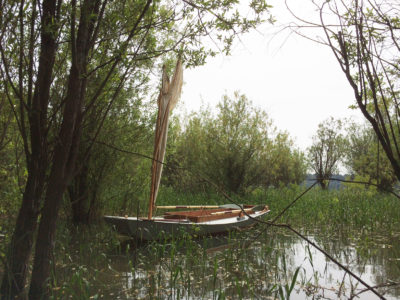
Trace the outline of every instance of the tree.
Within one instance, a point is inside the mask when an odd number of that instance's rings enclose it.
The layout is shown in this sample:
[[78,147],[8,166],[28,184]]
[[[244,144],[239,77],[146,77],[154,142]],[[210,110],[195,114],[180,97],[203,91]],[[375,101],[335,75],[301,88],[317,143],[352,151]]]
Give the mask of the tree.
[[196,114],[192,115],[183,134],[178,151],[180,157],[184,158],[185,164],[193,173],[199,172],[220,186],[235,193],[242,193],[255,182],[256,178],[264,172],[257,161],[263,153],[269,142],[270,121],[264,112],[253,107],[251,103],[246,96],[235,92],[233,99],[225,95],[217,106],[217,113],[215,118],[209,109],[203,110]]
[[[247,193],[257,187],[285,184],[299,182],[305,174],[304,164],[300,161],[302,156],[298,151],[293,149],[292,142],[287,134],[277,132],[267,114],[263,111],[254,107],[249,99],[245,95],[235,92],[232,98],[225,94],[217,107],[217,112],[214,116],[209,108],[203,109],[199,112],[191,115],[184,131],[176,138],[171,141],[167,157],[168,163],[173,165],[165,174],[165,183],[173,185],[185,190],[196,191],[202,190],[208,183],[193,174],[200,174],[230,192],[241,194]],[[181,171],[182,169],[191,171],[191,173]]]
[[214,166],[214,173],[208,172],[208,176],[229,190],[235,193],[243,193],[246,188],[254,184],[256,180],[263,172],[258,162],[269,142],[268,135],[271,134],[271,123],[266,114],[262,111],[253,107],[251,103],[245,96],[235,92],[233,100],[225,95],[222,100],[217,106],[218,114],[215,120],[209,119],[205,119],[206,138],[209,142],[206,144],[207,152],[211,154],[206,156],[210,164]]
[[397,179],[394,173],[389,160],[383,152],[374,132],[370,126],[351,123],[347,128],[347,134],[346,139],[347,141],[345,165],[349,170],[351,175],[359,181],[364,181],[370,183],[376,184],[381,191],[391,191]]
[[314,171],[317,181],[324,190],[329,186],[329,180],[334,174],[338,172],[338,163],[343,158],[345,143],[343,136],[341,132],[342,128],[342,121],[331,118],[319,124],[317,132],[313,137],[313,145],[307,149],[310,168]]
[[[131,74],[135,79],[136,86],[125,84],[124,90],[121,90],[112,107],[106,115],[104,115],[108,103],[106,98],[99,99],[83,122],[82,139],[79,150],[74,177],[68,187],[68,196],[71,206],[72,221],[76,224],[88,224],[95,220],[102,211],[102,200],[105,190],[101,188],[102,184],[108,185],[107,180],[111,181],[115,184],[110,190],[117,186],[121,190],[117,194],[126,199],[126,188],[112,180],[111,176],[117,177],[125,183],[127,178],[135,185],[133,178],[127,175],[124,181],[119,174],[122,170],[126,171],[125,167],[119,165],[119,160],[125,160],[125,164],[130,166],[130,173],[143,167],[148,162],[140,161],[137,157],[133,157],[129,160],[135,161],[134,167],[127,161],[126,154],[116,151],[115,148],[126,149],[143,153],[151,153],[152,127],[152,115],[147,111],[152,107],[143,103],[144,94],[149,90],[149,76],[140,69]],[[143,176],[137,176],[136,181],[144,183]],[[103,123],[102,130],[98,131],[99,123]],[[93,144],[93,137],[96,137],[96,143]],[[119,168],[112,168],[118,164]],[[138,184],[143,188],[142,184]]]
[[[3,297],[9,299],[22,296],[25,288],[31,252],[35,241],[35,254],[29,292],[29,299],[48,299],[49,276],[57,221],[63,195],[78,170],[76,162],[82,153],[89,153],[104,123],[121,91],[128,85],[136,86],[137,82],[130,75],[139,69],[148,72],[157,67],[158,57],[170,62],[180,52],[189,67],[204,63],[207,56],[217,52],[200,44],[200,38],[209,35],[219,41],[220,46],[227,54],[235,36],[253,28],[262,21],[261,16],[268,8],[265,2],[251,3],[252,16],[242,17],[236,13],[237,3],[233,1],[171,1],[165,2],[148,0],[110,1],[104,0],[62,1],[44,0],[40,1],[1,1],[0,34],[1,76],[5,92],[13,110],[23,143],[28,175],[13,235],[8,249],[6,269],[0,289]],[[84,152],[81,147],[85,121],[94,109],[100,108],[100,117],[96,119],[95,130]]]
[[400,125],[399,118],[400,114],[399,107],[399,80],[400,70],[399,66],[400,52],[399,40],[400,36],[400,23],[399,16],[400,8],[398,1],[388,0],[377,1],[373,0],[357,0],[353,1],[312,1],[319,12],[320,22],[316,23],[309,22],[297,16],[299,23],[293,27],[302,35],[307,35],[304,28],[321,28],[325,37],[316,41],[326,45],[330,48],[353,91],[357,106],[371,126],[381,146],[389,161],[398,180],[400,180],[400,154],[399,139]]
[[[68,197],[70,201],[72,221],[76,224],[85,225],[90,224],[98,219],[102,214],[105,207],[119,214],[127,215],[128,205],[128,199],[138,199],[148,188],[147,179],[151,161],[143,158],[126,154],[116,149],[127,149],[132,152],[143,153],[151,153],[153,148],[153,118],[146,114],[147,107],[132,93],[123,91],[115,103],[112,113],[104,120],[103,129],[98,133],[96,142],[88,152],[87,148],[91,145],[93,136],[93,125],[99,120],[94,116],[87,118],[82,135],[82,141],[77,160],[77,171],[68,188]],[[119,207],[117,211],[114,210]]]
[[275,186],[277,187],[281,185],[286,186],[289,184],[299,184],[303,182],[306,177],[307,166],[307,162],[303,152],[296,148],[295,148],[292,140],[286,132],[279,132],[273,140],[271,149],[269,149],[269,154],[270,160],[263,166],[270,171],[268,171],[268,179],[265,183],[265,186]]

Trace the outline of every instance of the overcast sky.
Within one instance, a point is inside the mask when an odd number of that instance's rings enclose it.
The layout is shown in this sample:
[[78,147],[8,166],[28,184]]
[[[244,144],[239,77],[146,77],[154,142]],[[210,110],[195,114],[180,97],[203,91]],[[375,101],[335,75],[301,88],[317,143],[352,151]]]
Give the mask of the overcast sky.
[[[274,6],[271,12],[277,20],[276,25],[265,25],[241,38],[241,42],[236,43],[231,56],[225,57],[221,55],[208,61],[205,66],[189,70],[185,70],[183,91],[181,99],[182,103],[179,110],[188,112],[198,110],[202,103],[213,107],[219,102],[224,94],[232,95],[236,89],[253,101],[254,105],[266,111],[278,129],[288,131],[298,147],[304,150],[311,145],[311,137],[316,132],[318,124],[331,116],[337,118],[352,117],[356,120],[362,120],[360,112],[347,108],[354,103],[353,93],[331,51],[327,48],[300,37],[292,35],[288,37],[288,31],[275,35],[280,25],[288,23],[291,19],[280,0],[268,2]],[[304,6],[293,7],[304,15],[315,16],[315,12],[308,10]],[[303,0],[296,2],[302,5],[309,1]]]

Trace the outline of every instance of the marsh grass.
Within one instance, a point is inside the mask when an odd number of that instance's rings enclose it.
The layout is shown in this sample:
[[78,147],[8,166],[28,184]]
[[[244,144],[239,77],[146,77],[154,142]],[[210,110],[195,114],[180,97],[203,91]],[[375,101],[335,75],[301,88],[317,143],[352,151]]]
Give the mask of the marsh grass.
[[[359,291],[360,286],[322,257],[310,246],[283,229],[259,226],[253,230],[233,233],[217,239],[197,239],[187,235],[174,239],[138,245],[135,241],[122,239],[106,225],[101,223],[88,227],[71,227],[68,222],[59,222],[50,284],[52,299],[287,299],[295,297],[299,299],[311,298],[330,292],[333,298],[338,298]],[[336,191],[322,191],[315,188],[298,201],[278,222],[287,223],[300,230],[334,256],[361,273],[367,272],[370,266],[376,266],[375,283],[381,283],[389,280],[400,281],[400,200],[390,196],[364,191],[347,189]],[[256,190],[246,198],[234,197],[236,203],[269,204],[271,211],[270,220],[304,190],[299,187],[279,189]],[[223,204],[228,202],[216,194],[192,195],[178,194],[169,189],[161,189],[159,203],[163,205],[174,204]],[[335,286],[333,291],[327,289],[328,278],[335,278],[328,286]],[[391,291],[395,297],[400,296],[400,290]],[[325,265],[321,269],[321,260]]]
[[[347,188],[347,189],[323,191],[317,187],[312,190],[305,195],[292,207],[285,214],[278,222],[286,222],[298,227],[313,228],[317,228],[329,230],[340,228],[352,228],[365,231],[379,231],[388,232],[397,231],[400,227],[400,200],[389,194],[382,194],[365,190]],[[271,211],[270,218],[272,219],[277,214],[302,192],[302,188],[296,187],[278,190],[274,189],[269,189],[262,191],[255,191],[247,202],[255,201],[258,203],[263,202],[269,204]]]

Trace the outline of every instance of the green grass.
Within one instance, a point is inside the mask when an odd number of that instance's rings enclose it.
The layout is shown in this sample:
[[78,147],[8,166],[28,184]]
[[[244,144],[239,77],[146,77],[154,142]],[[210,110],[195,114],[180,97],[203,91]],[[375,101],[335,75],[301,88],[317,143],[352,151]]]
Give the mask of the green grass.
[[[329,230],[329,228],[346,227],[371,231],[380,230],[389,232],[398,230],[400,222],[400,200],[389,194],[378,193],[375,191],[358,188],[346,188],[339,190],[321,190],[318,186],[314,188],[301,198],[278,221],[305,228],[319,226],[323,229]],[[268,204],[271,210],[269,217],[271,219],[280,212],[305,190],[305,187],[291,186],[292,187],[277,189],[273,188],[267,189],[257,189],[247,196],[230,195],[233,202],[212,190],[202,193],[193,194],[176,192],[171,188],[161,187],[156,204],[161,205],[219,205],[234,202],[252,204]],[[147,215],[148,208],[147,195],[140,199],[132,199],[127,211],[118,211],[117,206],[114,202],[105,208],[105,214]],[[162,214],[162,210],[155,213]]]
[[[367,190],[347,189],[331,191],[326,191],[316,188],[308,193],[296,202],[296,204],[281,218],[280,222],[287,222],[295,226],[308,227],[320,227],[321,229],[334,230],[341,227],[353,228],[357,230],[378,231],[383,231],[387,232],[398,231],[400,227],[400,200],[391,195],[374,193]],[[302,192],[298,189],[280,191],[274,190],[267,191],[267,198],[272,212],[271,216],[275,215],[290,203],[294,198]]]
[[[400,200],[389,194],[384,194],[358,188],[347,188],[339,190],[322,190],[318,187],[315,187],[297,201],[277,222],[286,222],[298,227],[319,227],[327,229],[341,227],[353,227],[357,229],[373,231],[377,230],[382,231],[397,231],[400,227]],[[258,204],[265,204],[269,206],[271,211],[268,219],[272,219],[277,215],[299,195],[306,189],[303,187],[293,186],[289,188],[275,189],[257,189],[251,194],[246,196],[240,197],[236,195],[231,195],[232,200],[237,203]],[[160,190],[158,201],[158,205],[189,204],[225,204],[231,202],[222,196],[214,193],[202,194],[186,194],[176,193],[171,189],[165,188]]]
[[[196,240],[189,236],[181,239],[150,243],[136,249],[134,244],[123,242],[106,224],[99,224],[88,227],[71,227],[66,220],[58,225],[53,270],[50,283],[53,299],[230,299],[253,299],[269,297],[273,299],[286,299],[301,288],[309,290],[317,289],[319,276],[307,275],[301,265],[295,265],[292,258],[297,250],[292,247],[293,235],[282,229],[270,228],[252,243],[248,243],[266,227],[259,227],[254,231],[232,233],[223,242],[228,245],[217,251],[210,251],[215,241],[210,239]],[[379,252],[388,251],[390,257],[399,258],[400,208],[400,200],[392,196],[359,189],[347,189],[336,191],[325,191],[315,188],[298,201],[278,222],[287,223],[305,233],[311,234],[316,241],[336,257],[342,257],[346,247],[351,244],[365,263],[371,261],[374,265],[382,262],[373,260]],[[271,208],[270,220],[305,190],[301,186],[281,189],[257,190],[245,197],[232,196],[235,203],[266,204]],[[171,189],[162,188],[158,200],[159,205],[180,204],[222,204],[230,202],[214,192],[194,195],[176,193]],[[400,272],[389,258],[384,265],[387,279],[398,279]],[[313,255],[308,251],[303,263],[312,263]]]

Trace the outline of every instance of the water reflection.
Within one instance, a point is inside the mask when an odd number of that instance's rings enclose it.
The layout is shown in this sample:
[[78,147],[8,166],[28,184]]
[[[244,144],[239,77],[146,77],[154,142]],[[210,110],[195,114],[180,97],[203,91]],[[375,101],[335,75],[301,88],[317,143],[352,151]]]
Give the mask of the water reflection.
[[[359,299],[378,299],[372,292],[363,292],[365,287],[352,278],[318,251],[296,236],[281,229],[270,229],[255,240],[258,231],[249,231],[211,239],[194,240],[190,238],[138,245],[126,243],[116,251],[107,252],[104,269],[97,272],[90,283],[91,294],[97,293],[96,286],[102,288],[99,298],[128,299],[272,299],[283,297],[293,299],[348,299],[360,292]],[[338,229],[333,236],[314,230],[307,233],[308,238],[316,243],[362,278],[367,283],[373,286],[400,282],[400,242],[396,234],[372,236],[358,232],[354,232],[344,229]],[[377,290],[388,299],[400,299],[400,285],[383,286]]]

